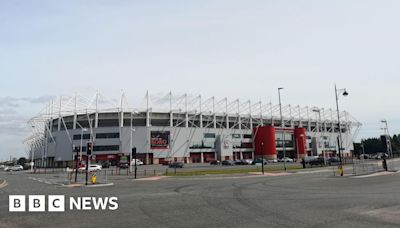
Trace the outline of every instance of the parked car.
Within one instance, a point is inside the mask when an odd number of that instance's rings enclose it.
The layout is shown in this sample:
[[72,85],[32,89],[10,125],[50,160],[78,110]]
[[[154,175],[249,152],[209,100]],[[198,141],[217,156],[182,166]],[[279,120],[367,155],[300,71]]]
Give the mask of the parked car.
[[[89,165],[88,170],[90,172],[100,171],[102,168],[102,166],[97,164],[91,164],[93,165]],[[86,167],[85,165],[81,167],[77,170],[81,172],[86,172]]]
[[131,165],[135,165],[135,161],[136,161],[136,165],[140,165],[138,166],[143,165],[145,164],[141,161],[142,160],[137,159],[132,159]]
[[110,166],[110,162],[107,161],[102,163],[102,168],[109,168]]
[[253,161],[252,159],[245,159],[241,160],[243,161],[245,165],[251,165]]
[[129,168],[129,164],[127,163],[120,163],[119,166],[120,169],[125,169]]
[[222,163],[218,160],[212,160],[210,163],[210,165],[219,165]]
[[271,159],[266,162],[270,163],[278,163],[278,160],[276,159]]
[[224,162],[223,160],[221,164],[225,166],[230,166],[235,165],[235,162],[231,160],[224,160]]
[[279,162],[293,162],[293,159],[288,157],[284,157],[284,158],[279,159]]
[[9,166],[5,166],[4,169],[4,171],[9,171],[11,167]]
[[340,159],[337,157],[330,157],[327,161],[328,165],[332,166],[330,165],[336,165],[340,163]]
[[236,165],[245,165],[245,164],[244,160],[235,160],[234,163]]
[[268,163],[266,159],[256,158],[258,159],[253,160],[252,163],[254,165],[261,165],[263,160],[264,165],[266,165]]
[[183,168],[184,165],[183,162],[174,162],[169,164],[169,168]]
[[5,165],[0,165],[0,169],[4,169],[5,167]]
[[317,157],[309,161],[309,164],[312,166],[322,166],[326,163],[325,162],[323,157]]
[[15,165],[11,167],[10,168],[8,171],[22,171],[23,170],[23,166],[19,165]]

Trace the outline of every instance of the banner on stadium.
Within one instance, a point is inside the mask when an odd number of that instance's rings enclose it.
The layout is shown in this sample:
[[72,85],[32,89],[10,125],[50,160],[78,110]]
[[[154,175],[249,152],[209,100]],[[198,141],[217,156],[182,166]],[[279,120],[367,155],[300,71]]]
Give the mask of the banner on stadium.
[[151,149],[169,149],[169,144],[170,132],[168,131],[151,131]]

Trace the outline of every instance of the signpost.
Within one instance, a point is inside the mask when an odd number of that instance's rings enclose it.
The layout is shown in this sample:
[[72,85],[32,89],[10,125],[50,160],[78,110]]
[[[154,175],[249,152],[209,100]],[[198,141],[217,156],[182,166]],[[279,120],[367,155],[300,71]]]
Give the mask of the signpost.
[[87,143],[86,164],[86,181],[85,185],[88,185],[88,179],[89,163],[89,156],[91,156],[93,149],[93,142],[89,142]]
[[132,153],[134,160],[133,158],[134,162],[134,179],[138,178],[137,177],[137,158],[136,147],[135,147],[133,148],[132,149]]

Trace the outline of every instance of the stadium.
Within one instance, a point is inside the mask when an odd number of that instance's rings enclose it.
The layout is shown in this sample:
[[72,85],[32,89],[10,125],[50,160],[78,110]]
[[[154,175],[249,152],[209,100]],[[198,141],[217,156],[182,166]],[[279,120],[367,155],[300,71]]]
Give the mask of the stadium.
[[133,108],[128,102],[124,93],[117,99],[110,99],[98,92],[90,97],[78,96],[62,97],[49,103],[38,115],[29,120],[28,124],[32,129],[32,135],[23,141],[28,149],[29,158],[33,159],[36,167],[62,167],[71,166],[76,155],[79,159],[86,159],[86,142],[93,141],[93,154],[90,158],[92,163],[101,163],[105,161],[116,163],[131,156],[132,148],[136,148],[138,158],[146,164],[160,164],[166,161],[181,161],[187,163],[205,163],[215,160],[253,159],[263,155],[268,159],[277,159],[285,156],[296,159],[308,156],[321,156],[330,157],[338,155],[339,143],[344,157],[351,157],[354,137],[356,136],[361,124],[346,111],[340,111],[340,125],[336,110],[312,107],[305,107],[258,102],[222,99],[211,97],[205,99],[200,96],[167,94],[152,96],[147,92],[138,108]]

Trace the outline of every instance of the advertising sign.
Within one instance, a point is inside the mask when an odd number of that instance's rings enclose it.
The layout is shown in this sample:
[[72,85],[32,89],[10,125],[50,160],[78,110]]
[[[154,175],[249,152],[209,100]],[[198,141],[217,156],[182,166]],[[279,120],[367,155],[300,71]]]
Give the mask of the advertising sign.
[[169,149],[169,144],[170,132],[168,131],[151,131],[151,149]]

